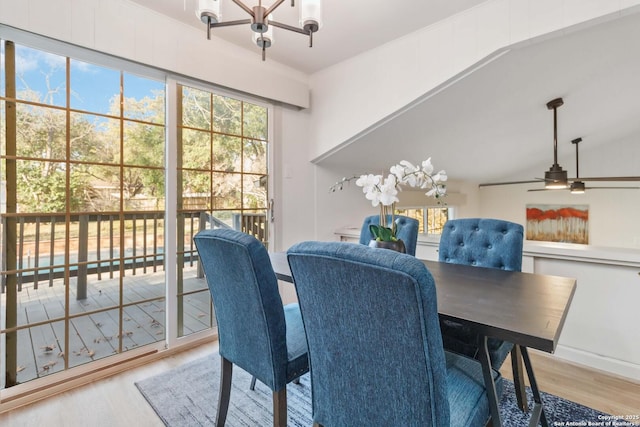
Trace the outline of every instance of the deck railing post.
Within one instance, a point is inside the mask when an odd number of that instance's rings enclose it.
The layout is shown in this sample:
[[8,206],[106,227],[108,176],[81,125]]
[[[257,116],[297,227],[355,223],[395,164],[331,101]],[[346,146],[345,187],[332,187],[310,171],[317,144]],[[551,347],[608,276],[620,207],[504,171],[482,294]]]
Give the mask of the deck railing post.
[[[199,212],[199,219],[198,230],[201,231],[206,229],[207,215],[208,214],[204,211],[200,211],[202,212]],[[201,263],[199,255],[198,254],[197,271],[197,277],[200,278],[204,278],[204,271],[201,265]],[[193,239],[194,235],[193,237],[192,235],[192,241]]]
[[[1,216],[1,229],[0,233],[2,241],[2,245],[0,251],[0,267],[3,271],[7,271],[7,250],[6,252],[7,244],[7,236],[6,238],[7,230],[7,222],[5,216]],[[5,293],[6,285],[6,275],[2,274],[0,278],[0,287],[1,293]]]
[[[16,98],[16,89],[15,78],[16,74],[15,47],[13,42],[5,41],[5,94],[8,99],[5,103],[6,141],[5,153],[7,157],[5,163],[6,195],[6,214],[17,214],[17,198],[16,194],[17,172],[16,160],[11,158],[17,154],[17,117],[16,102],[11,100]],[[17,385],[17,346],[18,335],[16,331],[6,333],[4,346],[5,356],[5,388]],[[5,327],[11,329],[18,325],[17,293],[16,273],[9,273],[6,279],[6,298]],[[3,239],[6,244],[4,255],[6,255],[6,270],[11,271],[16,269],[16,253],[17,241],[15,217],[7,217],[4,224]]]
[[77,291],[76,300],[83,300],[87,298],[87,266],[86,262],[88,259],[88,231],[89,215],[80,215],[79,218],[78,245],[78,263],[79,263],[77,271]]

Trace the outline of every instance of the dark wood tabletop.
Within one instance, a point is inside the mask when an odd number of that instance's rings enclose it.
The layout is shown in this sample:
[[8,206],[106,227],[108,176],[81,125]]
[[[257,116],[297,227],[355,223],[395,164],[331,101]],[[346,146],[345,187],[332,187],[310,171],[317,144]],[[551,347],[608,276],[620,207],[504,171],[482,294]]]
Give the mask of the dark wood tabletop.
[[[572,278],[535,274],[428,261],[423,261],[434,278],[437,291],[439,315],[443,317],[468,323],[481,334],[500,338],[522,346],[536,349],[551,353],[555,351],[576,287],[576,280]],[[293,282],[285,252],[269,253],[277,279]]]

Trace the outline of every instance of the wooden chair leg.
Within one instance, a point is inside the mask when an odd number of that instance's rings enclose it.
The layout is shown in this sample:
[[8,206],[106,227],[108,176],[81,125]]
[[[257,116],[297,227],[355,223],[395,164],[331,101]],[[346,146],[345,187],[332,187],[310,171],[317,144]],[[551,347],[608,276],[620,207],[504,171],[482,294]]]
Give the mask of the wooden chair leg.
[[253,376],[250,384],[250,390],[253,391],[255,390],[256,378],[257,377]]
[[274,427],[287,427],[287,399],[286,386],[279,391],[273,391],[273,405]]
[[511,351],[511,360],[513,373],[514,385],[518,408],[525,413],[528,412],[528,406],[525,388],[523,362],[520,346],[515,345]]
[[225,358],[221,357],[221,371],[219,397],[218,408],[216,419],[216,427],[224,427],[226,420],[230,397],[232,377],[233,364]]

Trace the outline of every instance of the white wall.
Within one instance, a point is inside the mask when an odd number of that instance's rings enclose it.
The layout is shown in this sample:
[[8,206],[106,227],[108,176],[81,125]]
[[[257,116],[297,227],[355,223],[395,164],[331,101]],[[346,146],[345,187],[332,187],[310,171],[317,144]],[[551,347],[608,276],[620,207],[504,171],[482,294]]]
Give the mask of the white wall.
[[[491,0],[467,11],[321,71],[311,76],[312,103],[311,108],[311,132],[313,139],[308,158],[322,165],[321,159],[358,137],[358,134],[468,68],[486,59],[487,55],[514,44],[555,31],[572,31],[565,28],[589,21],[612,19],[632,10],[624,10],[640,4],[640,0],[607,2],[595,1],[549,1]],[[317,208],[317,238],[329,238],[336,228],[361,221],[362,215],[376,213],[366,202],[362,205],[361,195],[344,203],[335,196],[330,197],[324,188],[341,177],[364,171],[332,170],[320,165],[316,168]],[[510,208],[520,212],[523,201],[522,191],[512,198],[510,189],[479,192],[473,184],[468,183],[462,191],[469,196],[469,202],[458,210],[458,217],[485,216],[505,217]],[[604,228],[595,219],[592,223],[595,241],[607,245],[630,245],[617,235],[624,233]],[[600,202],[594,204],[594,215],[602,207],[611,206],[606,199],[614,196],[603,194]],[[640,168],[637,162],[628,166],[628,175],[637,175]],[[632,203],[624,206],[631,212],[638,212],[638,206]],[[480,200],[483,206],[508,206],[503,209],[481,209]],[[542,169],[532,172],[532,177],[538,176],[550,165],[545,165]],[[591,165],[585,159],[583,170],[587,175]],[[510,217],[524,219],[514,212]],[[573,165],[573,159],[562,165]],[[620,223],[619,231],[628,224]],[[589,194],[587,198],[591,200],[595,195]],[[366,165],[366,152],[362,162]],[[603,170],[600,166],[591,170]],[[348,207],[347,213],[341,211]]]
[[490,217],[503,219],[526,225],[526,214],[525,210],[527,204],[549,204],[560,205],[573,204],[588,205],[589,211],[589,244],[593,246],[599,246],[623,248],[640,248],[640,224],[637,219],[637,214],[640,210],[640,190],[587,190],[583,195],[572,195],[568,190],[536,192],[527,192],[531,188],[542,188],[543,184],[528,184],[499,187],[487,187],[480,189],[480,208],[479,215],[483,217]]
[[356,137],[359,133],[487,57],[491,53],[517,43],[599,17],[612,18],[622,13],[625,8],[640,4],[640,0],[611,1],[543,0],[491,0],[471,9],[314,74],[311,78],[314,145],[309,158],[316,159]]
[[315,222],[316,214],[314,176],[314,169],[307,159],[309,147],[309,112],[305,110],[301,111],[285,107],[276,107],[274,120],[276,148],[275,157],[275,168],[272,172],[275,182],[274,218],[276,234],[274,250],[285,250],[293,244],[302,240],[310,240],[315,238]]
[[[527,204],[581,204],[589,206],[589,244],[593,246],[640,249],[640,223],[637,219],[640,208],[640,189],[626,190],[587,190],[583,195],[572,195],[568,190],[527,192],[527,189],[543,189],[542,183],[485,187],[480,189],[479,216],[502,218],[526,225],[525,209]],[[612,141],[604,145],[591,148],[586,140],[581,144],[580,155],[580,176],[585,177],[606,175],[611,176],[640,176],[640,145],[637,140],[637,135],[620,141]],[[523,176],[540,177],[550,166],[551,160],[548,164],[541,164],[518,173],[521,180]],[[568,173],[570,177],[575,176],[575,157],[559,157],[558,162]],[[603,183],[587,182],[586,186],[623,186],[640,187],[640,182],[609,182]]]

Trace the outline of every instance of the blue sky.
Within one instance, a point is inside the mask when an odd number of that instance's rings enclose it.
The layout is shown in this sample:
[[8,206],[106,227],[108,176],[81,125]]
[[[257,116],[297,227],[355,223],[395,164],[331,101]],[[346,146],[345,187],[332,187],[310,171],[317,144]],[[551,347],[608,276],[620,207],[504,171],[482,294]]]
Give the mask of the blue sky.
[[[17,45],[16,54],[17,92],[28,89],[39,93],[40,101],[59,106],[66,106],[65,57]],[[113,96],[119,94],[120,78],[119,71],[71,59],[71,108],[100,113],[108,113],[111,100]],[[149,79],[125,73],[125,96],[140,99],[146,96],[154,97],[154,91],[164,90],[164,82]],[[4,95],[4,83],[1,91]]]

